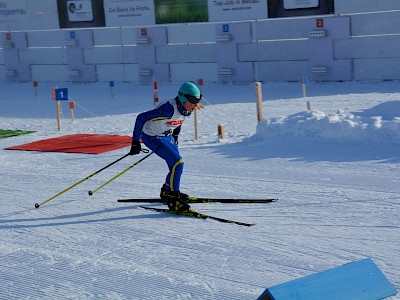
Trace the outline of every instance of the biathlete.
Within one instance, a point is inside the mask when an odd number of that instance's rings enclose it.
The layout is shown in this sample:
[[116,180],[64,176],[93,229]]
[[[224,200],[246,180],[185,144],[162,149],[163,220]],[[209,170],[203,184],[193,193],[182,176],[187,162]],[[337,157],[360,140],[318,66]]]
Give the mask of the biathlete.
[[139,154],[141,150],[141,141],[151,150],[167,162],[169,170],[160,193],[160,198],[167,202],[169,209],[179,211],[187,211],[191,209],[187,202],[190,197],[186,194],[180,192],[180,182],[184,166],[184,162],[179,152],[178,145],[178,138],[183,122],[197,107],[202,97],[200,90],[196,85],[190,82],[185,82],[180,87],[178,94],[175,98],[159,104],[155,109],[141,113],[137,116],[133,132],[131,148],[129,154],[134,155]]

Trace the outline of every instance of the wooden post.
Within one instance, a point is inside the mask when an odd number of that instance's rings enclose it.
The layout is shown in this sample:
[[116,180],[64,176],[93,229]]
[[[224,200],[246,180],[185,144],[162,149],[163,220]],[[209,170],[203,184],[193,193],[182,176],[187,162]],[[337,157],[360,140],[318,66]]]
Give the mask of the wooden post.
[[61,124],[60,115],[61,117],[60,105],[59,101],[57,99],[56,93],[57,87],[53,87],[55,88],[52,88],[52,99],[55,100],[56,106],[56,110],[57,128],[59,132],[61,129]]
[[35,97],[37,97],[37,93],[38,81],[33,81],[34,93]]
[[312,110],[311,106],[311,102],[309,101],[307,101],[307,108],[310,112]]
[[261,82],[256,82],[255,84],[256,88],[257,104],[257,114],[258,122],[261,122],[263,118],[262,105],[262,97]]
[[[197,107],[194,111],[194,129],[195,141],[197,141],[199,137],[198,128],[198,109]],[[202,93],[203,80],[202,79],[198,79],[197,84],[200,90],[200,93]]]
[[223,139],[221,140],[225,139],[225,133],[224,126],[223,124],[219,124],[218,127],[218,133],[219,139]]
[[113,99],[114,96],[114,90],[113,92],[114,85],[114,81],[110,81],[109,83],[110,89],[110,94]]
[[59,132],[61,129],[61,107],[60,109],[61,102],[58,100],[56,100],[56,108],[57,122],[57,126]]
[[196,142],[198,139],[198,112],[197,107],[194,111],[194,136],[195,134],[194,138]]
[[[307,93],[306,84],[307,86],[309,79],[308,81],[308,77],[301,77],[300,80],[302,86],[303,98],[306,98],[307,97]],[[307,100],[307,108],[310,112],[311,110],[311,102]]]

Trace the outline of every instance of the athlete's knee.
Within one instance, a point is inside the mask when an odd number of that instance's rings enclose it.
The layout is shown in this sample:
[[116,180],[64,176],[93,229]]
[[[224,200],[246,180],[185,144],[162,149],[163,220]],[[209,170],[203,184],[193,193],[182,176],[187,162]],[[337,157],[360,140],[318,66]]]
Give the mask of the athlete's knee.
[[166,161],[170,169],[175,167],[180,164],[183,163],[183,160],[181,156],[179,155],[170,155],[167,159],[166,157]]
[[184,167],[184,161],[185,160],[182,159],[178,160],[175,164],[175,168],[177,172],[180,171],[178,172],[182,172],[182,171]]

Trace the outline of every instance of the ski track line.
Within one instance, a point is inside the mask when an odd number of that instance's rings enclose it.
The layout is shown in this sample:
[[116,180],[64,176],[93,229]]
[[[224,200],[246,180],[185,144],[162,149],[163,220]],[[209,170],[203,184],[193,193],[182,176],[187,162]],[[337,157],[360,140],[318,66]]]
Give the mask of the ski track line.
[[[63,260],[61,259],[60,258],[60,254],[56,252],[56,256],[51,255],[52,259],[51,257],[50,263],[52,270],[58,270],[60,274],[56,276],[53,271],[53,275],[54,281],[47,282],[47,285],[52,286],[57,286],[56,283],[59,279],[63,279],[63,280],[67,279],[68,283],[69,281],[73,286],[77,284],[77,282],[82,283],[81,282],[89,284],[90,283],[85,280],[78,274],[73,270],[71,270],[61,264],[61,267],[59,262]],[[89,267],[91,266],[90,260],[83,264],[88,265],[84,269],[89,271],[94,268]],[[34,279],[41,281],[46,282],[46,277],[42,277],[44,278],[40,278]],[[71,261],[71,257],[67,256],[66,257],[65,261],[69,262],[70,263],[69,261]],[[56,288],[56,290],[63,289],[67,289],[66,286],[64,286]],[[71,275],[61,275],[61,273],[63,274],[65,273],[70,274],[71,272]],[[28,280],[27,284],[34,284]],[[77,287],[84,290],[84,288],[80,286]],[[32,249],[28,251],[34,253]],[[21,264],[24,265],[23,261],[20,261]],[[96,270],[92,270],[92,272],[96,273]],[[184,271],[182,276],[186,276]],[[37,268],[37,267],[33,265],[32,268]],[[112,290],[115,290],[114,284]],[[57,259],[53,258],[55,257],[59,257]],[[97,293],[101,293],[101,288],[99,292]],[[46,256],[48,256],[48,253],[46,253]],[[80,253],[76,253],[77,256]],[[110,264],[115,264],[115,262],[114,262]],[[157,270],[160,268],[156,268]],[[27,258],[28,256],[24,257]],[[86,264],[89,263],[89,265]],[[195,274],[197,273],[192,273]]]
[[[231,280],[229,279],[223,279],[224,280]],[[186,251],[185,250],[185,252],[186,252]],[[206,273],[206,272],[205,271],[205,273]],[[207,275],[206,274],[206,276],[207,276]],[[221,280],[222,280],[222,279],[221,279]]]
[[[189,253],[192,255],[196,256],[203,253],[214,253],[211,257],[207,258],[207,263],[210,264],[210,261],[215,260],[216,263],[220,260],[218,252],[215,254],[215,246],[206,242],[207,246],[200,244],[200,245],[194,241],[189,244],[193,244],[196,248],[179,245],[168,243],[163,243],[159,241],[151,241],[152,244],[159,245],[167,245],[168,248],[176,249],[180,250],[179,252],[185,253]],[[197,268],[195,274],[202,275],[205,277],[210,276],[209,267],[203,268]],[[227,281],[238,282],[242,284],[250,285],[244,278],[244,282],[240,282],[237,280],[233,280],[229,278],[219,278],[221,280]],[[177,266],[167,267],[175,270],[179,270],[185,272],[186,268],[177,268]],[[170,239],[173,240],[179,240],[179,236],[171,236]],[[159,268],[164,269],[163,265],[166,263],[164,263],[159,266]],[[169,250],[167,252],[175,252],[178,250]],[[239,253],[233,256],[240,256]],[[173,228],[169,231],[174,231]],[[218,277],[212,276],[217,279]],[[159,233],[163,235],[165,233]],[[147,244],[150,241],[146,241]],[[223,248],[227,248],[224,245]],[[200,250],[196,249],[199,248]]]

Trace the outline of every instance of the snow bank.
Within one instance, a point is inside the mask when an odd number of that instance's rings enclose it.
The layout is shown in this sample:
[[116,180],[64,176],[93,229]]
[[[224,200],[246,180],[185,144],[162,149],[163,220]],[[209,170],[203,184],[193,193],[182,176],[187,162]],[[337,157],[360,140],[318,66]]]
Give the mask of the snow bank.
[[358,113],[352,113],[339,110],[335,113],[331,114],[327,114],[321,111],[304,111],[284,117],[273,118],[263,121],[258,124],[255,140],[259,141],[268,140],[272,138],[318,140],[333,141],[341,143],[382,144],[400,144],[400,101],[390,101],[378,105],[365,111]]

